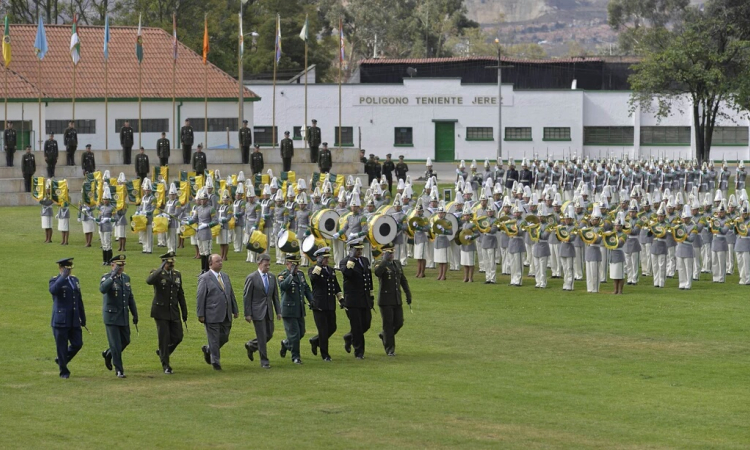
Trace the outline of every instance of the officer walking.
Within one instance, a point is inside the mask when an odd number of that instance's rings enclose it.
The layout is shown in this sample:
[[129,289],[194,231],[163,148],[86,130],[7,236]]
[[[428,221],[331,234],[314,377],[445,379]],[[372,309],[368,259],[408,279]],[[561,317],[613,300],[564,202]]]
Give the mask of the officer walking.
[[87,143],[86,150],[82,156],[81,162],[84,175],[95,172],[96,170],[95,156],[91,149],[91,145]]
[[183,338],[182,322],[187,322],[187,309],[182,282],[181,273],[174,268],[175,258],[175,252],[169,252],[161,256],[162,264],[158,269],[152,270],[145,283],[154,287],[154,296],[151,311],[151,316],[156,322],[158,341],[158,348],[156,352],[160,359],[165,374],[173,374],[170,362],[170,357]]
[[314,253],[317,264],[308,271],[312,288],[312,298],[311,307],[318,333],[309,340],[312,347],[312,354],[317,355],[319,347],[322,360],[331,362],[331,358],[328,349],[329,338],[337,331],[336,314],[336,301],[343,301],[343,294],[333,269],[329,267],[330,247],[325,247],[318,250]]
[[118,378],[126,378],[122,361],[122,353],[130,342],[129,311],[133,316],[133,322],[137,330],[138,318],[138,313],[133,295],[129,276],[124,271],[126,255],[118,255],[109,260],[113,271],[102,276],[99,289],[103,296],[103,320],[105,325],[109,348],[102,353],[107,369],[111,371],[114,364]]
[[264,167],[264,163],[263,154],[260,150],[260,146],[256,142],[254,149],[254,151],[251,156],[251,170],[253,175],[255,175],[263,172]]
[[171,148],[169,139],[166,138],[166,133],[162,131],[161,137],[157,142],[156,146],[157,150],[157,154],[159,158],[160,162],[160,166],[168,166],[169,163],[170,149]]
[[64,135],[64,144],[66,148],[66,162],[69,167],[75,165],[74,155],[77,148],[78,142],[77,131],[75,128],[74,122],[72,119],[69,123],[69,127],[65,130]]
[[353,345],[356,359],[364,359],[365,347],[364,334],[369,330],[371,323],[371,310],[373,306],[372,292],[373,288],[372,277],[369,260],[362,256],[363,242],[363,237],[348,240],[349,254],[339,262],[339,269],[344,277],[344,304],[350,323],[351,328],[350,332],[344,335],[346,353],[350,352]]
[[149,172],[149,160],[148,155],[146,155],[143,147],[140,147],[140,151],[138,155],[136,155],[135,162],[135,167],[136,175],[140,178],[141,182],[148,176]]
[[299,254],[285,254],[286,269],[279,274],[278,279],[281,296],[281,314],[287,338],[281,341],[280,357],[284,358],[289,350],[292,354],[292,361],[296,364],[302,364],[300,353],[300,341],[305,333],[305,298],[312,304],[312,292],[304,276],[303,272],[298,270],[300,259]]
[[35,157],[31,151],[31,146],[26,146],[26,152],[23,156],[22,161],[22,175],[23,173],[25,192],[31,192],[31,181],[34,174],[36,170],[36,166]]
[[[192,127],[190,125],[189,119],[185,119],[184,125],[181,129],[180,135],[181,139],[182,150],[183,156],[183,163],[188,165],[191,161],[192,146],[194,142],[194,136]],[[202,170],[200,173],[203,174]]]
[[248,120],[243,120],[243,125],[239,131],[239,143],[241,148],[242,164],[248,164],[249,161],[250,147],[252,144],[252,130],[248,126]]
[[332,156],[331,152],[328,148],[327,142],[322,143],[323,148],[320,152],[318,156],[318,162],[319,168],[321,173],[329,173],[332,167]]
[[55,175],[55,167],[57,163],[59,151],[57,142],[54,138],[54,133],[50,133],[49,138],[45,143],[44,148],[44,154],[45,160],[47,164],[47,172],[48,178],[53,178]]
[[[291,162],[294,155],[294,145],[292,139],[289,138],[289,130],[284,132],[285,137],[281,140],[280,145],[280,149],[283,166],[283,171],[287,172],[291,170]],[[317,154],[317,147],[316,149],[316,156]]]
[[310,146],[310,153],[311,163],[318,163],[318,150],[322,140],[320,127],[317,127],[317,120],[313,119],[312,122],[312,126],[307,128],[306,139]]
[[17,136],[16,132],[13,128],[13,122],[8,121],[7,127],[4,131],[4,149],[6,153],[6,163],[8,167],[13,167],[14,161],[14,154],[16,150],[17,140]]
[[66,258],[57,261],[59,269],[59,274],[49,280],[49,290],[52,295],[53,305],[51,325],[57,348],[57,357],[54,361],[58,364],[60,371],[60,378],[67,379],[70,375],[67,365],[76,355],[83,345],[81,328],[86,326],[86,318],[79,280],[71,274],[73,267],[73,258]]
[[123,163],[127,165],[131,164],[131,152],[134,142],[134,134],[133,129],[130,125],[129,121],[126,120],[123,126],[120,131],[120,140],[121,146],[123,150]]
[[394,258],[394,244],[388,244],[382,248],[383,258],[375,264],[374,271],[380,282],[379,288],[378,303],[380,309],[383,325],[383,330],[379,335],[383,343],[386,354],[391,357],[395,356],[395,336],[403,325],[404,319],[403,315],[401,289],[405,292],[407,305],[411,305],[412,297],[409,285],[400,262]]

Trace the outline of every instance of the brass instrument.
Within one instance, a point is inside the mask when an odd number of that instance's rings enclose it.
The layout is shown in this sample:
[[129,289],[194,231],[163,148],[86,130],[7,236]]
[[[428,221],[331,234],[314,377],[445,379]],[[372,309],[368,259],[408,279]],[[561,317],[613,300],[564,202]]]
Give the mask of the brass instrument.
[[491,222],[487,216],[482,216],[471,219],[475,226],[480,232],[485,234],[489,232],[491,228]]
[[671,233],[674,239],[677,243],[681,243],[685,241],[688,235],[687,230],[684,224],[679,224],[671,227]]
[[586,227],[588,228],[583,228],[579,230],[579,235],[581,239],[585,244],[589,245],[594,244],[599,236],[599,233],[595,232],[592,227]]
[[473,229],[465,229],[460,231],[457,235],[456,239],[457,239],[459,244],[462,245],[470,245],[472,241],[471,237],[475,234]]
[[625,238],[621,234],[613,230],[609,230],[611,231],[606,231],[601,234],[603,243],[605,247],[610,250],[614,250],[618,248],[621,243],[624,243]]
[[748,227],[746,223],[741,219],[743,218],[738,218],[737,220],[736,218],[734,225],[736,234],[743,237],[747,237],[748,235]]
[[660,239],[665,237],[668,231],[668,227],[665,225],[655,221],[651,221],[649,224],[649,228],[651,232],[655,237]]

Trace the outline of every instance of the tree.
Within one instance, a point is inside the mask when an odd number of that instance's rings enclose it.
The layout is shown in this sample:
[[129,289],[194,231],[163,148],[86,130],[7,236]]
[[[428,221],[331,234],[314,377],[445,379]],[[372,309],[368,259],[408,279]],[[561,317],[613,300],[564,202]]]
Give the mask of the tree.
[[641,41],[650,28],[664,28],[681,15],[689,4],[691,0],[611,0],[608,4],[608,21],[610,26],[619,33],[620,46],[623,51],[628,52],[632,51]]
[[503,48],[503,55],[515,58],[534,60],[547,59],[548,55],[542,46],[536,43],[522,43],[518,44],[514,44]]

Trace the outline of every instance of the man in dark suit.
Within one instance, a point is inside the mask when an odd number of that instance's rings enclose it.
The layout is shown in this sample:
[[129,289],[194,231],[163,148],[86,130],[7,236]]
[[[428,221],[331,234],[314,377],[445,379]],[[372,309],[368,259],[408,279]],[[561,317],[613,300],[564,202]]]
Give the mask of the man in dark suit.
[[120,138],[121,146],[123,150],[123,163],[127,165],[131,164],[131,153],[134,142],[134,132],[132,127],[130,126],[129,121],[125,121],[123,126],[120,131]]
[[59,153],[57,141],[54,138],[54,133],[50,133],[49,138],[45,143],[44,148],[44,153],[45,161],[47,164],[47,172],[48,178],[53,178],[55,175],[55,169],[57,162]]
[[79,280],[70,274],[73,268],[73,258],[66,258],[58,261],[59,275],[51,278],[49,282],[49,290],[52,295],[53,305],[51,325],[57,348],[57,357],[54,361],[58,364],[60,371],[59,376],[64,379],[69,378],[70,374],[67,365],[75,356],[82,347],[82,327],[86,327],[86,316],[80,288]]
[[260,150],[260,146],[256,142],[255,146],[254,151],[251,156],[251,170],[253,175],[258,174],[263,172],[264,167],[264,163],[263,154]]
[[386,155],[386,160],[382,166],[382,172],[385,176],[388,184],[388,190],[392,195],[393,173],[395,170],[395,165],[391,158],[392,156],[390,153]]
[[8,167],[13,167],[14,159],[14,154],[16,150],[17,140],[17,136],[16,132],[13,128],[13,122],[9,121],[7,127],[4,131],[4,149],[6,153],[6,163]]
[[308,271],[312,288],[313,299],[311,306],[318,333],[309,340],[312,346],[312,354],[317,355],[319,346],[321,356],[324,361],[332,361],[327,347],[330,336],[334,334],[337,329],[336,316],[336,303],[343,300],[343,294],[333,269],[328,266],[330,256],[330,247],[325,247],[318,250],[314,254],[317,264]]
[[66,162],[69,167],[75,165],[75,161],[74,156],[77,149],[78,142],[77,131],[75,127],[75,122],[71,120],[69,123],[69,127],[65,130],[64,135],[64,144],[66,148]]
[[351,331],[344,336],[346,353],[350,353],[353,345],[355,352],[355,358],[364,360],[365,346],[364,334],[369,330],[371,323],[371,310],[373,306],[373,300],[372,292],[373,288],[372,277],[369,260],[362,256],[363,242],[363,236],[351,240],[347,243],[349,247],[349,254],[339,262],[339,269],[344,277],[344,304],[350,323]]
[[374,272],[380,281],[379,285],[378,302],[383,323],[383,331],[378,335],[382,340],[387,356],[395,356],[395,336],[403,325],[404,320],[403,315],[401,289],[405,292],[407,305],[411,305],[412,297],[409,285],[400,262],[394,258],[394,244],[388,244],[382,247],[383,258],[374,265]]
[[261,253],[258,257],[258,269],[247,276],[244,287],[243,297],[245,321],[253,324],[256,334],[256,338],[248,341],[245,345],[249,359],[254,361],[253,352],[259,351],[262,368],[270,368],[267,352],[267,343],[272,338],[274,330],[274,311],[277,320],[281,320],[281,311],[278,290],[275,277],[269,272],[270,266],[270,255]]
[[284,358],[289,350],[292,354],[292,361],[296,364],[302,365],[300,350],[300,342],[305,333],[305,297],[310,303],[312,299],[312,291],[305,278],[303,272],[298,270],[300,258],[298,253],[287,253],[285,257],[286,269],[278,276],[279,288],[282,294],[281,303],[282,307],[281,314],[287,339],[281,341],[280,357]]
[[207,167],[207,161],[206,154],[202,150],[203,147],[202,144],[198,144],[196,153],[192,157],[192,166],[197,175],[203,175]]
[[168,166],[169,162],[170,152],[170,141],[166,137],[166,133],[162,132],[161,137],[157,142],[156,146],[157,150],[157,154],[159,158],[160,162],[160,166]]
[[82,156],[81,162],[84,175],[95,172],[96,168],[95,157],[94,153],[91,150],[91,145],[87,143],[86,150]]
[[215,370],[222,370],[220,363],[220,348],[228,341],[232,325],[233,318],[238,318],[238,307],[229,277],[221,271],[223,264],[221,256],[217,254],[213,254],[208,257],[209,270],[198,277],[197,293],[197,314],[199,321],[205,325],[208,342],[207,346],[202,347],[206,363],[212,365]]
[[31,184],[32,178],[36,170],[36,166],[35,157],[31,151],[31,146],[26,146],[26,152],[23,156],[22,161],[22,175],[23,173],[25,192],[31,192]]
[[322,140],[320,128],[317,125],[317,120],[313,119],[312,122],[312,126],[307,128],[306,136],[305,136],[310,146],[310,153],[311,163],[317,163],[318,159],[318,150]]
[[187,322],[187,308],[182,284],[181,273],[174,268],[175,252],[170,252],[161,256],[162,264],[158,269],[152,270],[145,283],[154,287],[154,295],[151,312],[151,317],[155,319],[158,339],[158,349],[156,353],[160,358],[165,375],[173,373],[170,363],[170,357],[183,338],[182,322]]
[[149,172],[149,160],[148,155],[146,155],[143,147],[140,147],[140,151],[138,155],[136,155],[135,162],[135,168],[136,174],[141,181],[148,176]]
[[185,119],[184,125],[181,129],[180,136],[182,148],[183,156],[183,163],[188,165],[191,161],[192,146],[194,142],[194,134],[189,119]]
[[241,150],[242,164],[248,164],[249,160],[250,152],[250,147],[252,144],[252,130],[248,126],[248,120],[243,120],[243,125],[239,131],[239,143]]
[[283,172],[287,172],[291,170],[291,165],[292,159],[294,155],[294,144],[292,140],[289,136],[289,132],[285,130],[284,137],[280,142],[280,150],[282,161],[283,168],[282,169]]
[[132,322],[136,327],[138,323],[138,314],[132,291],[130,279],[124,272],[126,255],[118,255],[109,260],[113,271],[102,276],[99,289],[103,296],[103,321],[105,325],[109,348],[102,352],[106,368],[111,371],[114,364],[118,378],[126,378],[122,361],[122,353],[130,343],[129,310],[133,317]]

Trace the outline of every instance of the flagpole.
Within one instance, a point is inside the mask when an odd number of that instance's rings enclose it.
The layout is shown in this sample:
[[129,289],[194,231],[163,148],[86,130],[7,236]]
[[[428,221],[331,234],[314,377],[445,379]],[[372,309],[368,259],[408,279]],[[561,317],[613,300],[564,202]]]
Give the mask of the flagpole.
[[139,70],[138,93],[138,125],[139,145],[139,149],[142,145],[142,86],[142,65],[139,61]]
[[105,68],[105,150],[108,150],[108,91],[108,58],[105,58],[104,64]]
[[[272,148],[275,149],[276,137],[275,114],[276,108],[276,84],[277,62],[277,57],[276,53],[279,50],[276,50],[274,55],[273,78],[273,93],[272,98],[273,96],[272,109]],[[277,33],[278,36],[278,30]]]
[[[308,42],[306,38],[305,42],[304,59],[304,74],[305,78],[304,91],[304,123],[305,129],[308,125],[308,71]],[[307,137],[305,134],[304,145],[304,149],[307,150]]]
[[4,93],[5,95],[4,100],[5,118],[4,129],[7,129],[8,119],[8,110],[7,112],[8,106],[8,72],[9,70],[7,65],[5,66],[4,75]]
[[73,77],[72,98],[72,120],[75,121],[75,110],[76,88],[76,65],[74,61],[73,66]]
[[42,94],[41,85],[42,87],[41,78],[42,74],[41,67],[41,59],[38,59],[38,83],[39,81],[38,113],[39,119],[38,117],[39,137],[39,148],[41,151],[43,140],[42,114],[41,103]]
[[339,61],[340,59],[339,67],[338,80],[339,82],[338,86],[339,106],[339,117],[338,138],[339,150],[341,150],[342,142],[342,112],[341,103],[342,99],[341,86],[342,69],[343,59],[342,49],[343,43],[343,38],[342,21],[340,17],[339,31],[340,35],[340,39]]
[[173,13],[173,66],[172,89],[172,110],[173,116],[172,125],[172,133],[173,135],[172,144],[176,150],[177,149],[176,144],[177,143],[176,136],[176,131],[178,125],[176,121],[176,66],[177,62],[176,31],[176,13]]
[[241,8],[239,16],[239,26],[240,30],[238,52],[238,71],[239,93],[238,105],[239,109],[238,118],[238,129],[242,128],[244,116],[244,100],[243,77],[243,58],[244,34],[242,31],[242,9],[243,3],[241,2]]
[[208,142],[207,138],[208,128],[208,114],[207,110],[208,90],[208,63],[206,60],[205,67],[205,74],[204,81],[205,79],[204,88],[204,143],[205,141],[204,147],[207,151],[208,147]]

